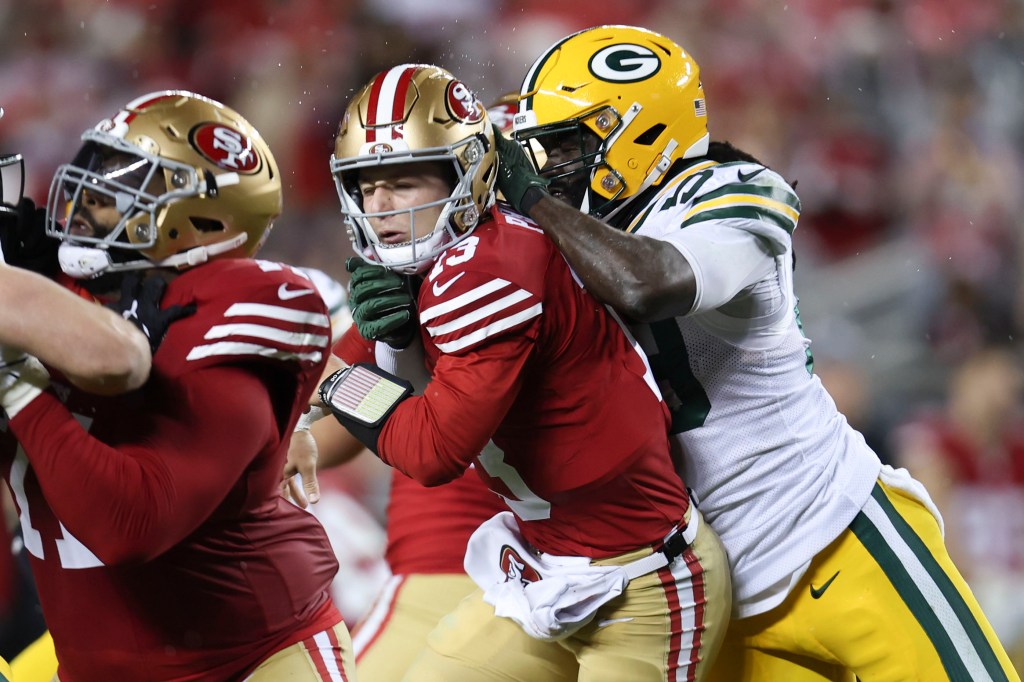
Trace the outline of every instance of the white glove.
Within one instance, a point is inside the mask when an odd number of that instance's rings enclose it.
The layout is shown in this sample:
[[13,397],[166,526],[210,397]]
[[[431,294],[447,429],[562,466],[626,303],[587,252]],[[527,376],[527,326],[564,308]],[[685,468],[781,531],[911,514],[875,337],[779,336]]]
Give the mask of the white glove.
[[49,384],[49,374],[36,358],[20,350],[0,346],[0,405],[6,413],[9,419],[13,419],[21,410],[46,389]]

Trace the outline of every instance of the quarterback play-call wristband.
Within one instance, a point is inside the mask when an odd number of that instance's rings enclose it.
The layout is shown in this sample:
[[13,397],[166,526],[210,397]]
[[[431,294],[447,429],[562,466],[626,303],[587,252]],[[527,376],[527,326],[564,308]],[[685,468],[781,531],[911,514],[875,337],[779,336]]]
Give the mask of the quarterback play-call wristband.
[[358,363],[340,370],[327,377],[321,384],[319,390],[321,401],[329,407],[335,418],[359,440],[376,454],[379,435],[387,418],[403,400],[413,392],[412,384],[369,363]]

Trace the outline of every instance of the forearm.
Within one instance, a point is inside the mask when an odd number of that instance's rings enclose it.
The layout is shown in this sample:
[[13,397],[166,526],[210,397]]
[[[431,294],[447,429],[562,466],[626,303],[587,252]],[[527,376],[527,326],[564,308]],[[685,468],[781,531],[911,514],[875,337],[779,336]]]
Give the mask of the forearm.
[[179,414],[149,415],[136,432],[145,435],[111,445],[90,434],[52,393],[41,394],[12,420],[9,425],[22,447],[48,503],[61,523],[107,565],[146,560],[157,557],[196,529],[212,513],[238,481],[239,475],[265,446],[276,417],[263,385],[240,370],[221,370],[208,378],[218,388],[204,396],[182,387],[189,401]]
[[55,283],[37,274],[0,265],[0,290],[3,300],[0,310],[0,343],[20,348],[39,358],[43,363],[60,371],[74,384],[86,391],[106,395],[121,393],[138,388],[148,377],[151,366],[151,356],[148,342],[143,334],[129,322],[99,305],[84,300]]
[[530,215],[554,241],[590,293],[622,314],[635,321],[652,321],[687,314],[692,307],[695,296],[695,283],[693,273],[685,258],[671,245],[660,240],[624,233],[546,194],[530,209]]
[[309,430],[315,442],[318,451],[317,470],[324,470],[345,464],[364,452],[366,448],[362,443],[334,418],[329,417],[315,422]]
[[440,485],[461,475],[494,435],[521,390],[525,366],[533,346],[531,337],[521,336],[495,343],[480,349],[467,358],[442,355],[434,371],[433,379],[421,396],[407,398],[392,414],[381,433],[378,452],[381,459],[424,485]]

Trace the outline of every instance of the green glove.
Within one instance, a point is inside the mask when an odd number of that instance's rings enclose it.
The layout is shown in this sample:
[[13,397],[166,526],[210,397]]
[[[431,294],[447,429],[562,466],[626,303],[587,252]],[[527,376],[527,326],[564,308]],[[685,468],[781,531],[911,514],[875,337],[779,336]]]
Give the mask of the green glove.
[[351,275],[349,286],[349,304],[353,320],[361,336],[368,340],[381,341],[396,348],[405,348],[412,340],[416,331],[416,303],[411,283],[407,278],[381,266],[371,264],[359,257],[352,257],[346,260],[346,269]]
[[543,195],[550,181],[539,175],[521,145],[504,137],[498,128],[494,126],[495,138],[499,164],[497,180],[497,188],[508,202],[520,213],[526,214]]

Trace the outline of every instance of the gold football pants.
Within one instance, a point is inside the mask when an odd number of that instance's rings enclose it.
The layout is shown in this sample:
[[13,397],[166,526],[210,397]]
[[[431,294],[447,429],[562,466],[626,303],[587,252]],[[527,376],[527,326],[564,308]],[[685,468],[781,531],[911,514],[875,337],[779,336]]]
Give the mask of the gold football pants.
[[[428,638],[428,645],[406,675],[405,682],[447,682],[527,680],[601,682],[685,680],[704,680],[707,667],[721,644],[731,607],[731,585],[726,558],[719,538],[705,522],[700,524],[694,544],[669,566],[632,580],[623,593],[601,607],[591,622],[564,640],[547,642],[531,638],[513,620],[497,617],[492,606],[483,601],[480,589],[462,601],[454,612],[445,617]],[[600,565],[622,565],[651,554],[650,547],[593,563]]]
[[810,567],[783,603],[768,612],[732,622],[712,673],[712,682],[759,682],[769,680],[792,682],[854,681],[870,682],[1020,680],[976,600],[947,553],[937,520],[919,500],[879,481],[866,505],[843,533],[811,561]]

